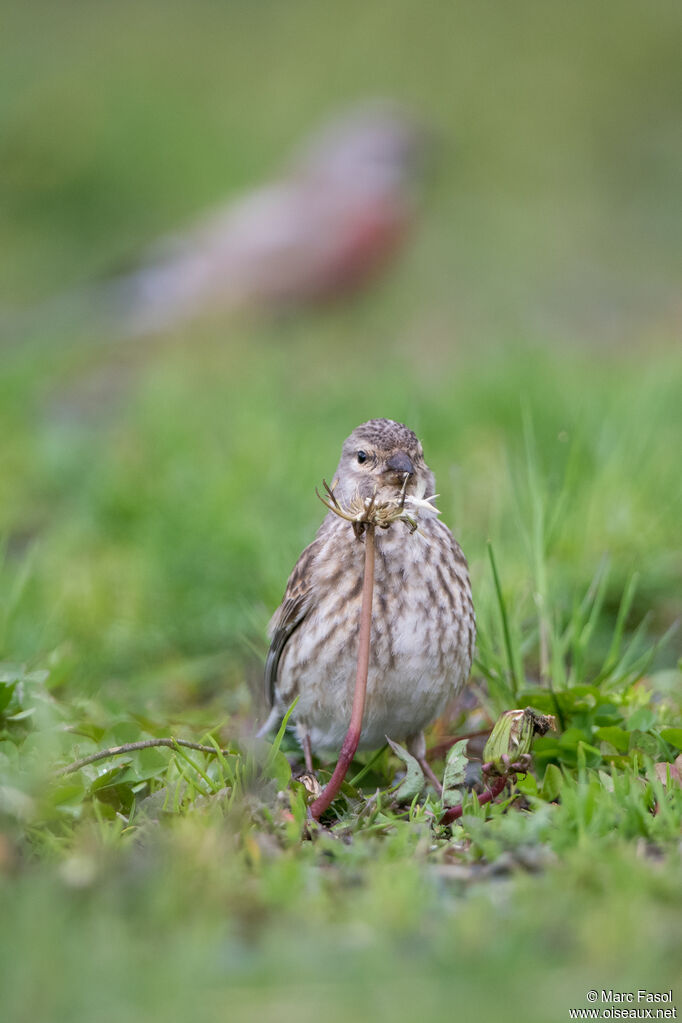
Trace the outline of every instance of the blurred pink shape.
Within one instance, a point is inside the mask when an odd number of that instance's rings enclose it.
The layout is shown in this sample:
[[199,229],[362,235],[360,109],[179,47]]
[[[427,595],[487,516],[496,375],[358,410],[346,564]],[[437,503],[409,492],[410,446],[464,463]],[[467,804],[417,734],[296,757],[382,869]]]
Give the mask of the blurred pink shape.
[[114,299],[117,317],[124,322],[122,333],[134,336],[166,330],[210,311],[221,313],[243,308],[283,309],[342,297],[372,280],[391,260],[403,244],[414,221],[416,209],[414,189],[426,147],[426,132],[402,110],[388,103],[372,103],[359,108],[329,123],[303,146],[287,175],[213,211],[189,232],[159,244],[143,269],[112,283],[109,298]]

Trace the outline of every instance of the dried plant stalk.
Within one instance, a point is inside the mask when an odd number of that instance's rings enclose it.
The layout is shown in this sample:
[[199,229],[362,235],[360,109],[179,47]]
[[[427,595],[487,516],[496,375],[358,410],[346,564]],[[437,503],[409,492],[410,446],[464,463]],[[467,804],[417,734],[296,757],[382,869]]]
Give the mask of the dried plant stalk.
[[350,724],[341,749],[337,763],[331,778],[322,793],[310,806],[311,816],[316,820],[329,807],[338,794],[345,778],[358,746],[361,733],[367,685],[370,647],[375,554],[374,533],[375,528],[373,523],[364,523],[365,533],[365,555],[358,656],[356,678]]
[[163,747],[174,749],[182,747],[202,752],[211,755],[226,756],[231,755],[232,751],[214,746],[210,746],[172,737],[163,737],[133,742],[102,750],[73,762],[59,769],[54,773],[57,777],[74,773],[83,767],[101,760],[150,748]]
[[333,774],[323,792],[310,806],[310,815],[317,820],[338,794],[357,749],[361,734],[367,686],[370,647],[375,553],[375,528],[386,529],[398,520],[406,523],[411,532],[417,530],[417,515],[422,508],[438,514],[431,502],[437,495],[424,499],[406,496],[406,488],[409,477],[406,473],[401,490],[395,499],[379,502],[374,495],[367,499],[355,494],[347,507],[343,507],[334,495],[334,483],[331,487],[323,480],[326,498],[316,491],[318,497],[328,509],[351,524],[357,538],[365,537],[365,554],[357,668],[351,719]]

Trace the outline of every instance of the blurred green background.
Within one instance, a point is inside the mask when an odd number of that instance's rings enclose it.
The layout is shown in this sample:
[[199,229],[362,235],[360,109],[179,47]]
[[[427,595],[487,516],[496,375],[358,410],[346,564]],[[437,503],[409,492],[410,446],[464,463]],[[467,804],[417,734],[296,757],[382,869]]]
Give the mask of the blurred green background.
[[[217,203],[276,175],[299,139],[332,113],[371,96],[402,100],[433,128],[440,141],[425,188],[416,239],[379,283],[347,304],[282,317],[195,324],[152,342],[121,343],[45,320],[18,344],[6,330],[0,348],[0,533],[5,540],[0,645],[2,659],[50,666],[53,689],[63,698],[190,717],[205,703],[214,715],[256,716],[266,625],[295,559],[322,517],[313,489],[334,471],[342,441],[358,422],[377,415],[400,419],[418,431],[437,479],[441,509],[469,557],[479,616],[487,622],[493,598],[485,541],[493,539],[505,589],[519,621],[538,600],[532,470],[542,483],[547,590],[539,598],[569,610],[607,557],[611,567],[601,643],[606,649],[625,581],[636,571],[640,579],[629,627],[647,615],[646,636],[654,642],[681,613],[682,393],[680,270],[682,263],[682,8],[676,2],[458,2],[175,2],[33,3],[2,7],[0,42],[0,320],[113,271],[151,242]],[[514,940],[485,938],[483,920],[498,926],[496,894],[486,908],[437,913],[430,936],[406,874],[397,879],[401,952],[437,938],[446,960],[428,959],[426,1004],[442,1012],[463,984],[476,1003],[466,964],[489,957],[493,971],[522,987],[536,978],[515,940],[546,965],[565,940],[560,925],[534,916],[553,897],[551,880],[518,895]],[[12,893],[5,927],[28,945],[31,922],[46,905],[50,943],[69,933],[54,974],[39,974],[55,946],[27,958],[26,978],[48,975],[54,997],[21,1019],[84,1019],[108,968],[98,958],[92,988],[74,996],[84,932],[100,914],[122,954],[110,974],[128,980],[134,912],[115,909],[119,880],[71,919],[57,880],[45,875],[40,892]],[[314,971],[330,969],[337,940],[359,958],[359,989],[391,966],[393,918],[385,909],[394,878],[377,866],[377,939],[363,910],[326,911],[309,926],[295,914],[272,925],[259,961],[266,974],[293,929]],[[584,995],[569,979],[593,955],[610,971],[622,944],[613,921],[621,877],[615,875],[595,910],[586,881],[583,908],[604,937],[596,950],[586,927],[571,933],[563,975],[546,973],[541,1004],[520,1017],[545,1020],[550,974],[568,1000]],[[163,952],[190,984],[196,954],[205,983],[222,992],[221,967],[203,958],[220,925],[198,899],[198,933]],[[237,940],[228,955],[246,957],[236,974],[244,1018],[279,1018],[272,994],[256,1010],[250,992],[267,983]],[[152,966],[124,1016],[151,1019],[164,1003],[162,974]],[[164,886],[150,880],[150,940],[187,905],[164,907]],[[656,902],[640,907],[652,971],[657,948],[665,982],[670,944],[654,945]],[[657,668],[673,668],[681,650],[678,636],[658,655]],[[263,897],[265,918],[286,902],[278,889]],[[658,895],[669,902],[680,896],[676,882],[660,878]],[[305,888],[299,865],[274,886]],[[228,1008],[216,993],[204,1018],[221,1018]],[[96,1018],[120,1020],[125,1002],[114,1005]],[[584,880],[581,860],[571,867],[579,889]],[[26,989],[16,973],[16,1005]]]

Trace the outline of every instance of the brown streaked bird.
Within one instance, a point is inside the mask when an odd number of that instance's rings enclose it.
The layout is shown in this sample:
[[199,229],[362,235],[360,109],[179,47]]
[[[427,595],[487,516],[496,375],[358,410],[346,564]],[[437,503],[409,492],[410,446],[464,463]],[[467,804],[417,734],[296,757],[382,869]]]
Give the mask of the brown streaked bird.
[[[456,540],[434,511],[421,506],[415,532],[399,521],[375,533],[376,556],[370,661],[360,749],[380,748],[388,737],[403,742],[425,764],[424,730],[466,683],[471,666],[475,639],[475,618],[466,559]],[[356,668],[365,547],[356,538],[351,524],[330,511],[323,521],[313,542],[303,551],[289,579],[283,601],[270,622],[271,643],[265,666],[266,691],[272,710],[260,734],[274,728],[294,699],[297,732],[311,769],[311,750],[334,754],[340,749],[350,720]],[[355,497],[376,496],[378,502],[398,498],[404,486],[406,495],[422,500],[435,494],[435,481],[417,437],[408,427],[388,419],[373,419],[357,427],[345,441],[336,473],[334,494],[344,507]]]

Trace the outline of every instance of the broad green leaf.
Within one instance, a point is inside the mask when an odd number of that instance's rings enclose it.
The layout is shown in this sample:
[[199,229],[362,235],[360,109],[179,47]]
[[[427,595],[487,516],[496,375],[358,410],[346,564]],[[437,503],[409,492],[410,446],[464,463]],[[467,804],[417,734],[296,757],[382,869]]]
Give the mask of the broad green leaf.
[[34,707],[30,707],[7,717],[5,721],[12,722],[17,722],[25,720],[31,717],[35,714],[36,708]]
[[669,728],[662,728],[659,735],[667,742],[676,748],[682,751],[682,728],[676,728],[673,727]]
[[520,792],[527,796],[537,796],[539,792],[537,781],[534,775],[530,773],[526,775],[518,775],[516,783],[516,789]]
[[395,798],[401,802],[410,802],[423,791],[426,783],[422,770],[417,760],[402,747],[387,737],[388,742],[393,752],[406,766],[406,775],[394,793]]
[[637,730],[647,732],[653,725],[656,719],[655,713],[647,707],[643,707],[633,712],[629,717],[627,721],[628,729],[632,731]]
[[101,740],[103,745],[109,747],[123,745],[139,741],[148,737],[140,734],[139,726],[133,721],[125,719],[118,721],[107,729]]
[[564,717],[570,717],[582,711],[593,711],[602,704],[612,704],[612,697],[603,693],[598,687],[587,685],[577,685],[554,693],[537,688],[523,690],[518,697],[518,705],[528,704],[545,714],[556,714],[558,709]]
[[575,727],[571,727],[564,731],[559,738],[558,745],[563,749],[569,749],[576,750],[580,742],[586,742],[588,738],[583,731]]
[[639,730],[633,730],[630,735],[629,750],[638,750],[655,759],[662,753],[666,751],[663,748],[659,737]]
[[608,743],[615,748],[618,752],[623,754],[628,752],[630,739],[630,735],[628,731],[616,726],[607,726],[605,727],[597,728],[594,733],[596,738]]
[[120,781],[122,776],[127,770],[130,763],[129,759],[125,759],[114,766],[101,773],[89,786],[90,793],[93,793],[116,783]]
[[291,779],[291,767],[287,758],[281,751],[278,751],[276,756],[271,761],[269,767],[269,772],[271,779],[272,777],[281,791],[286,789]]
[[[559,746],[557,738],[551,735],[541,737],[537,737],[533,745],[533,760],[537,768],[541,768],[551,762],[556,760],[561,761],[567,761],[566,751]],[[575,764],[575,755],[568,758],[571,763]]]
[[557,799],[561,790],[563,781],[563,777],[560,768],[551,762],[546,768],[540,792],[545,800],[551,802]]
[[169,757],[170,751],[164,748],[154,747],[137,751],[133,755],[132,762],[135,769],[135,773],[140,777],[149,778],[163,774],[168,769]]
[[462,739],[453,745],[448,753],[445,766],[443,781],[442,801],[444,806],[454,806],[462,801],[461,787],[464,783],[467,762],[466,753],[467,739]]

